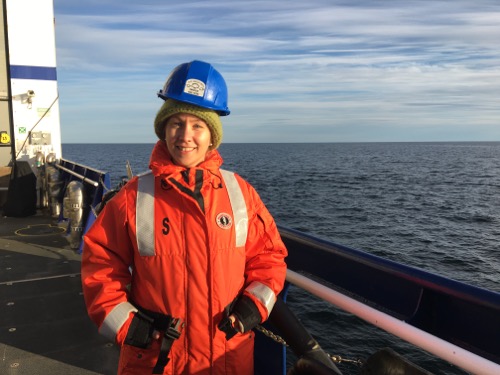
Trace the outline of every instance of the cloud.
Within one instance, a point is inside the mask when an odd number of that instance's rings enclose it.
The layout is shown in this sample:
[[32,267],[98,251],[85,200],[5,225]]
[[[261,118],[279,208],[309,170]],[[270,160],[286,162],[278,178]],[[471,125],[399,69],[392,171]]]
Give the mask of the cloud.
[[155,134],[136,131],[138,122],[148,123],[161,103],[155,95],[172,68],[182,62],[199,59],[213,63],[226,79],[230,92],[231,116],[224,120],[227,141],[242,142],[250,140],[280,142],[303,141],[458,140],[499,140],[500,110],[496,98],[500,89],[500,28],[500,6],[494,1],[454,1],[452,7],[448,1],[288,1],[286,8],[279,1],[185,1],[177,4],[156,0],[139,2],[110,0],[81,2],[74,0],[55,0],[58,54],[58,66],[64,141],[70,142],[85,135],[91,143],[94,138],[85,134],[83,125],[101,127],[106,123],[110,129],[131,129],[119,139],[100,136],[95,141],[153,141]]

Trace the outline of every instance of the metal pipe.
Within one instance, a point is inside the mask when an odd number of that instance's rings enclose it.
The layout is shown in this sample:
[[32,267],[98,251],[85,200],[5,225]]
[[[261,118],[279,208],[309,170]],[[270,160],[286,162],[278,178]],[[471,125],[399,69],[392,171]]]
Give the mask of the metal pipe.
[[56,168],[60,169],[82,180],[82,182],[85,182],[90,184],[94,186],[94,187],[98,187],[99,185],[99,183],[84,176],[73,171],[58,164],[55,164]]
[[14,117],[13,113],[12,98],[12,86],[10,68],[10,52],[9,41],[8,28],[7,5],[7,0],[2,0],[2,4],[3,22],[4,29],[3,31],[4,35],[5,57],[6,77],[7,85],[7,93],[8,109],[10,138],[11,156],[12,163],[14,164],[16,160],[16,142],[14,141],[15,135]]
[[355,315],[371,324],[376,326],[445,360],[450,363],[454,364],[473,374],[490,375],[496,375],[500,374],[500,365],[486,359],[441,339],[382,312],[368,306],[314,281],[291,270],[287,270],[287,281],[346,311]]

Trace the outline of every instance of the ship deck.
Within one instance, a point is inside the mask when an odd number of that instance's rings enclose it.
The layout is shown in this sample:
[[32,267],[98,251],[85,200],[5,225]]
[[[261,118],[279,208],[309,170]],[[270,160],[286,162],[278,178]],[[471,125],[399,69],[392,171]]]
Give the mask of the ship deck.
[[83,298],[80,277],[80,255],[71,249],[64,235],[64,229],[57,226],[56,221],[38,211],[36,215],[22,218],[0,217],[0,348],[1,358],[0,373],[21,375],[46,374],[66,374],[79,375],[102,374],[116,374],[119,352],[118,348],[98,334],[96,326],[88,319]]

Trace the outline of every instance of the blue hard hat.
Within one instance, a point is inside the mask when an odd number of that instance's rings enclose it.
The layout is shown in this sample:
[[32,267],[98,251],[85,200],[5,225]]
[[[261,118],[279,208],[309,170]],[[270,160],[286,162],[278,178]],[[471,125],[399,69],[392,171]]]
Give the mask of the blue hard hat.
[[227,105],[228,99],[227,87],[224,79],[220,73],[210,64],[202,61],[195,60],[188,63],[184,63],[177,66],[171,73],[162,89],[158,92],[158,96],[164,100],[171,99],[191,104],[216,111],[221,116],[229,115],[230,111]]

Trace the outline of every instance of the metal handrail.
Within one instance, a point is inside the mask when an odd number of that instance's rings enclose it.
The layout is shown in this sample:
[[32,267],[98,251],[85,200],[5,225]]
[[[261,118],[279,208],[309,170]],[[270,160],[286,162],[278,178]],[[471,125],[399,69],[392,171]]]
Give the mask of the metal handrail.
[[94,186],[94,187],[98,187],[99,185],[99,183],[82,175],[75,172],[69,169],[58,164],[55,164],[56,168],[60,169],[82,180],[82,182],[85,182],[90,184]]
[[493,375],[500,374],[500,365],[466,350],[397,319],[336,291],[326,286],[288,269],[286,277],[287,281],[348,312],[355,315],[369,323],[382,329],[439,357],[472,373],[488,375]]

